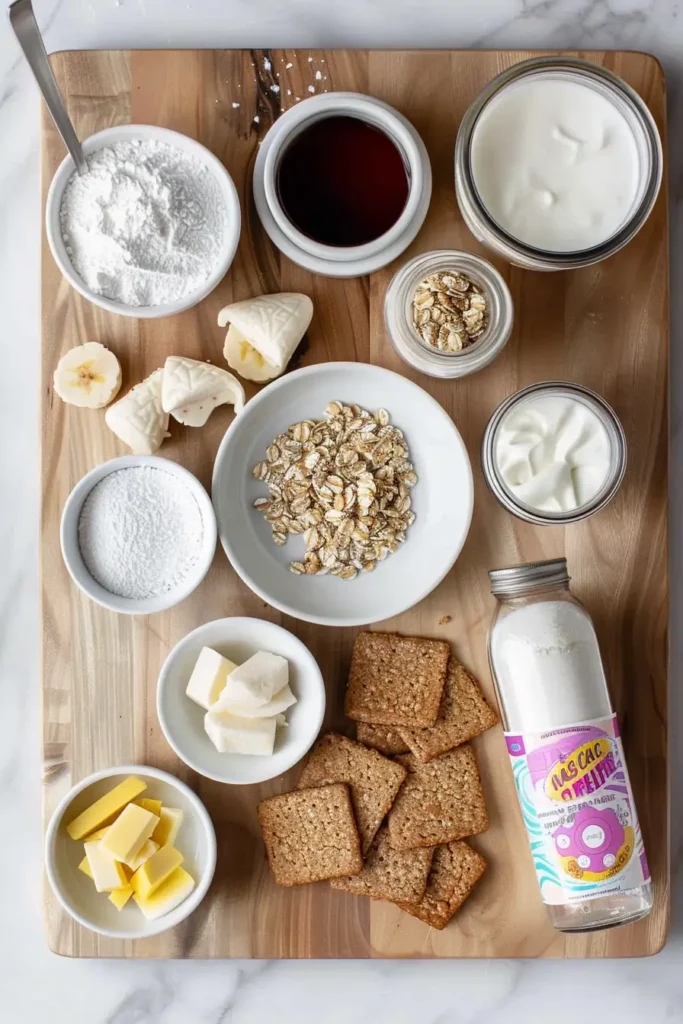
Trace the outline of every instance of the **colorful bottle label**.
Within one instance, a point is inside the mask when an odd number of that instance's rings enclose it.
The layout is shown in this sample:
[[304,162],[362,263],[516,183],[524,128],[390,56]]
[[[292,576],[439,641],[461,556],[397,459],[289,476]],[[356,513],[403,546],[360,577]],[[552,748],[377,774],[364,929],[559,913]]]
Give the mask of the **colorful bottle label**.
[[533,734],[506,734],[507,747],[543,900],[547,904],[577,903],[595,897],[637,888],[650,879],[649,871],[615,715],[567,727]]

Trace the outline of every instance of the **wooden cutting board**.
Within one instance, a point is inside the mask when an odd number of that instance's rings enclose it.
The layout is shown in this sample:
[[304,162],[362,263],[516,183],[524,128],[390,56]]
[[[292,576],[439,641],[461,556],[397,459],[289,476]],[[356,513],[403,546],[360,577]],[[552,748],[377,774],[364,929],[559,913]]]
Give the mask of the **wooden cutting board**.
[[[482,251],[459,218],[453,187],[453,148],[459,121],[475,94],[499,71],[531,55],[523,52],[257,51],[60,52],[51,61],[80,137],[112,125],[133,122],[157,124],[186,133],[204,143],[226,164],[239,189],[244,218],[241,244],[231,271],[216,291],[195,309],[169,319],[138,321],[106,314],[82,299],[62,280],[43,237],[42,548],[44,810],[46,819],[70,785],[94,770],[128,762],[156,765],[183,777],[203,798],[216,825],[219,853],[215,882],[200,909],[174,931],[140,942],[104,940],[72,922],[45,886],[48,943],[56,953],[82,957],[562,957],[643,956],[656,952],[666,940],[669,899],[667,722],[667,510],[668,256],[666,175],[656,209],[639,235],[623,252],[595,267],[570,273],[534,274],[498,262],[515,298],[516,330],[504,353],[484,371],[458,382],[437,382],[404,366],[386,339],[382,318],[383,295],[395,265],[364,279],[336,281],[313,276],[278,255],[260,228],[250,197],[251,170],[259,142],[280,111],[315,91],[350,90],[370,93],[398,107],[421,132],[433,164],[434,190],[428,218],[415,243],[400,261],[437,246]],[[500,728],[476,741],[492,825],[476,842],[491,866],[472,897],[444,932],[433,931],[388,903],[347,895],[324,885],[278,890],[268,874],[254,806],[262,796],[293,788],[298,770],[262,787],[231,788],[201,778],[175,759],[160,730],[155,713],[155,680],[164,657],[181,636],[205,621],[228,615],[254,615],[279,621],[303,640],[318,658],[329,688],[326,726],[350,731],[341,711],[349,654],[355,631],[318,627],[281,616],[246,589],[219,550],[208,578],[191,598],[169,612],[147,618],[118,617],[86,600],[69,580],[59,552],[59,513],[72,486],[93,466],[124,452],[100,413],[69,408],[54,397],[50,378],[61,352],[90,338],[109,345],[122,361],[125,387],[135,384],[173,353],[221,362],[223,332],[216,325],[217,310],[230,301],[280,289],[306,292],[314,299],[315,315],[299,363],[352,359],[384,365],[416,380],[448,410],[466,440],[475,473],[475,512],[469,539],[453,571],[429,598],[385,627],[447,639],[492,695],[485,640],[495,603],[488,591],[488,568],[566,553],[575,591],[594,616],[618,712],[655,887],[655,909],[645,921],[611,931],[567,937],[551,929],[540,900]],[[596,389],[616,408],[628,437],[629,465],[624,485],[610,506],[592,520],[567,528],[535,528],[513,518],[490,496],[479,469],[479,447],[486,422],[499,401],[519,388],[544,379],[569,379]],[[665,139],[665,82],[658,61],[644,53],[582,53],[619,74],[646,99]],[[160,454],[183,463],[209,485],[214,454],[232,415],[224,406],[202,430],[176,428]],[[47,113],[43,114],[42,197],[65,151]]]

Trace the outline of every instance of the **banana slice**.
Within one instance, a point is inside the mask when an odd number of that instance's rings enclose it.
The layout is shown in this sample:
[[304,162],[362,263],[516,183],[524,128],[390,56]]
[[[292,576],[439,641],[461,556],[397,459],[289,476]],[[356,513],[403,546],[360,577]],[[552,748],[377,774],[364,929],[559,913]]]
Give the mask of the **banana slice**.
[[99,409],[109,404],[117,394],[121,386],[122,377],[120,364],[115,354],[98,342],[88,342],[68,351],[60,360],[54,372],[53,379],[54,390],[65,403],[84,408]]
[[142,382],[134,387],[121,399],[109,408],[105,414],[105,421],[111,430],[136,454],[154,454],[169,435],[168,428],[169,416],[162,408],[162,386],[164,370],[158,369]]
[[179,422],[190,427],[201,427],[206,423],[214,408],[224,404],[233,404],[236,415],[243,409],[245,398],[244,390],[238,380],[228,371],[207,363],[183,357],[172,356],[167,358],[164,368],[162,386],[162,408]]
[[226,336],[224,348],[224,356],[229,366],[241,375],[245,379],[257,382],[267,381],[282,372],[267,362],[257,349],[253,347],[237,327],[230,325]]
[[259,382],[270,380],[282,374],[309,325],[313,314],[313,304],[308,296],[297,293],[277,293],[243,301],[224,307],[218,315],[218,326],[230,325],[225,342],[224,355],[231,368],[247,379]]

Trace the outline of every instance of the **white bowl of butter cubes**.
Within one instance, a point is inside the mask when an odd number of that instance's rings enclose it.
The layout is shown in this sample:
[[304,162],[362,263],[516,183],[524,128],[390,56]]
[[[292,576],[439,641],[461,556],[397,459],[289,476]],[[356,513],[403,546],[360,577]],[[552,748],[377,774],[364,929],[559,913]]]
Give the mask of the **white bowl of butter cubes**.
[[53,814],[45,839],[45,862],[48,879],[60,903],[77,922],[100,934],[117,939],[136,939],[155,935],[178,924],[197,908],[212,882],[216,863],[216,838],[212,822],[203,804],[188,786],[168,773],[150,767],[131,765],[100,771],[82,780],[66,795]]
[[208,778],[231,784],[255,784],[277,777],[297,763],[311,747],[321,727],[325,709],[325,688],[321,672],[312,654],[293,634],[272,622],[246,617],[234,617],[209,622],[190,633],[170,652],[162,668],[157,688],[157,708],[160,724],[171,747],[188,766]]

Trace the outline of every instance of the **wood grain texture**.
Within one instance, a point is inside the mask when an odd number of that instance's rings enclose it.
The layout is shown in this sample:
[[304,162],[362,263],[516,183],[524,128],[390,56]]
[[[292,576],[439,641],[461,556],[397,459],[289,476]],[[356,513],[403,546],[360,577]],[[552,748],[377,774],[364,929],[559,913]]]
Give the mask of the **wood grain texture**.
[[[414,123],[427,145],[434,171],[434,194],[425,227],[404,258],[437,246],[482,251],[458,217],[453,186],[453,146],[460,118],[478,90],[500,70],[531,55],[523,52],[255,51],[57,53],[52,64],[80,136],[120,122],[149,122],[185,132],[208,146],[227,166],[239,189],[244,217],[242,240],[232,269],[216,291],[195,309],[162,321],[137,321],[106,314],[83,300],[62,280],[43,238],[42,289],[43,356],[42,483],[43,733],[46,819],[69,785],[94,770],[125,762],[150,763],[179,775],[202,796],[217,827],[219,850],[215,883],[200,909],[175,931],[141,942],[110,941],[92,934],[72,922],[45,887],[47,930],[51,949],[69,956],[208,957],[560,957],[641,956],[658,951],[666,937],[669,899],[667,735],[667,507],[668,255],[666,179],[656,208],[639,236],[621,253],[596,267],[570,273],[536,274],[498,264],[512,290],[516,311],[515,335],[498,361],[469,379],[445,383],[422,377],[397,358],[384,333],[381,303],[394,266],[363,280],[335,281],[313,276],[280,256],[268,242],[253,211],[249,183],[257,145],[281,108],[308,94],[307,87],[366,91],[396,106]],[[225,615],[255,615],[279,621],[306,642],[322,666],[329,693],[325,726],[350,731],[341,710],[353,630],[333,630],[294,621],[275,612],[243,586],[219,550],[210,574],[194,596],[170,612],[136,620],[107,612],[86,600],[70,582],[59,552],[59,516],[70,488],[93,466],[124,451],[99,413],[70,408],[54,398],[50,378],[61,353],[90,338],[111,346],[122,362],[126,388],[175,354],[220,361],[224,333],[216,327],[216,312],[229,301],[277,289],[302,291],[314,298],[315,316],[299,363],[349,358],[383,365],[409,376],[430,392],[452,416],[467,444],[475,474],[475,513],[468,541],[453,571],[429,598],[385,627],[447,639],[492,696],[484,639],[494,606],[486,574],[491,567],[566,553],[575,590],[595,619],[618,711],[655,886],[656,908],[645,921],[612,931],[567,938],[551,929],[540,901],[500,729],[476,741],[492,826],[476,843],[491,865],[479,887],[445,932],[436,932],[390,905],[340,893],[325,885],[279,890],[269,877],[254,812],[258,798],[294,787],[297,770],[267,786],[229,788],[201,778],[181,765],[164,741],[155,714],[155,683],[162,659],[179,639],[202,622]],[[479,469],[479,446],[488,417],[505,395],[538,380],[565,378],[595,388],[616,408],[628,437],[629,465],[624,485],[608,509],[583,524],[567,528],[536,528],[512,518],[489,494]],[[188,466],[208,486],[215,452],[232,414],[221,407],[202,431],[174,427],[161,453]],[[665,87],[660,65],[640,53],[587,53],[626,79],[648,103],[665,137]],[[47,113],[43,117],[43,197],[64,149]],[[279,71],[280,97],[269,89]]]

